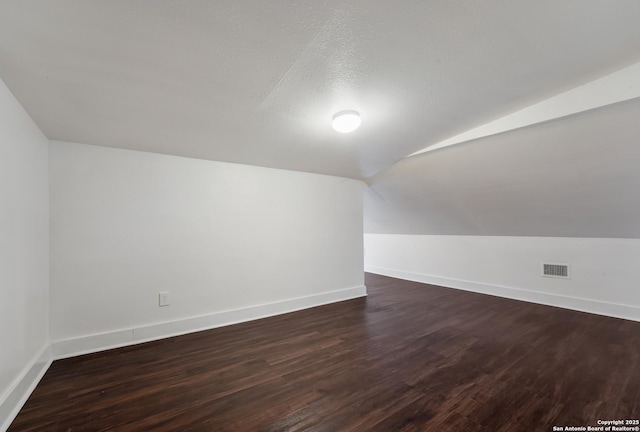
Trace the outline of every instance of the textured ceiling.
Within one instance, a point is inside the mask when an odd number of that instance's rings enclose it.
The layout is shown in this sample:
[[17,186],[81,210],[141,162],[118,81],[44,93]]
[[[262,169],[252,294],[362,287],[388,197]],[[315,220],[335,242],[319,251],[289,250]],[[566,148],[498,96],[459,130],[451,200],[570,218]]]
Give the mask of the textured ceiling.
[[[286,0],[185,1],[171,0],[1,0],[0,5],[0,75],[46,135],[53,139],[366,179],[393,164],[401,158],[438,141],[640,60],[640,1],[577,0],[390,1]],[[354,108],[363,114],[362,128],[350,135],[340,135],[329,128],[333,112]]]
[[405,234],[496,235],[570,237],[640,238],[640,118],[640,97],[593,110],[407,158],[369,180],[370,186],[364,194],[365,232]]

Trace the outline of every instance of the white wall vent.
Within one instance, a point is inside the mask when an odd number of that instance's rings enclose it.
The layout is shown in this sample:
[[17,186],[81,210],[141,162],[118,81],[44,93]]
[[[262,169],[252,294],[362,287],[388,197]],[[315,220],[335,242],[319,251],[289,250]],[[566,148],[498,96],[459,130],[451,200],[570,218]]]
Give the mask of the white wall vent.
[[542,276],[545,277],[561,278],[570,279],[570,268],[569,264],[559,263],[546,263],[541,263],[541,268]]

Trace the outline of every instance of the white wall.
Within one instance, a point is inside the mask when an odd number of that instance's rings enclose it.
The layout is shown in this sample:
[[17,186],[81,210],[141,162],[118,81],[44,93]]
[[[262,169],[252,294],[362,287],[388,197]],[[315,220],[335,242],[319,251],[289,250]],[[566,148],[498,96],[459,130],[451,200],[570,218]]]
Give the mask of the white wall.
[[[640,320],[640,291],[636,288],[640,275],[640,173],[638,169],[640,128],[640,99],[636,98],[553,120],[532,125],[406,158],[370,179],[364,196],[366,269],[391,276],[620,317]],[[574,274],[570,281],[540,277],[540,263],[544,260],[570,263]]]
[[[640,291],[637,284],[640,279],[640,239],[578,238],[423,235],[365,234],[365,270],[381,274],[417,281],[563,307],[640,321]],[[540,265],[541,261],[571,264],[571,280],[540,277]]]
[[[50,146],[51,217],[51,329],[56,355],[63,356],[257,317],[313,305],[364,295],[362,244],[362,182],[334,177],[54,141]],[[169,290],[172,304],[168,307],[158,307],[158,294]]]
[[24,398],[46,367],[41,363],[48,361],[44,352],[48,345],[48,255],[48,141],[1,80],[0,83],[0,302],[0,430],[6,427]]
[[589,111],[452,146],[404,159],[367,181],[369,185],[364,198],[365,232],[383,234],[514,236],[618,238],[640,238],[640,171],[637,164],[640,159],[640,97]]

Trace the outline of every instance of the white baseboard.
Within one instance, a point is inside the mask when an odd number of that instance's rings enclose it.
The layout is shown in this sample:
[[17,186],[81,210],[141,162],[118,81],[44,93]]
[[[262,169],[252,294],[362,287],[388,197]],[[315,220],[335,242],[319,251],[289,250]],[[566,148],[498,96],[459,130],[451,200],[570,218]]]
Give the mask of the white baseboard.
[[365,265],[365,271],[371,273],[407,280],[485,294],[557,307],[635,321],[640,321],[640,308],[633,306],[599,301],[595,300],[564,296],[541,292],[520,289],[516,288],[448,278],[370,265]]
[[52,357],[48,345],[41,349],[39,353],[34,358],[25,368],[20,376],[14,382],[10,389],[5,392],[0,400],[0,432],[6,431],[41,379],[52,363]]
[[142,327],[85,336],[53,342],[51,346],[52,354],[54,359],[59,359],[111,349],[160,339],[259,319],[332,303],[366,296],[366,287],[362,285],[345,289],[245,308],[150,325]]
[[363,285],[350,288],[239,309],[141,327],[87,336],[54,342],[42,348],[13,384],[10,389],[0,396],[0,432],[6,431],[54,360],[165,338],[254,320],[366,296],[366,287]]

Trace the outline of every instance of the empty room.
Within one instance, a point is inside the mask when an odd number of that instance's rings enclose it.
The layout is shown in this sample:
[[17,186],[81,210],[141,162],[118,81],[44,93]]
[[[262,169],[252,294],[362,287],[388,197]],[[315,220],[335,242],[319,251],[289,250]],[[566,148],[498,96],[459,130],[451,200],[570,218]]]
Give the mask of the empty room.
[[640,2],[636,0],[475,0],[386,2],[378,0],[0,0],[0,432],[160,431],[267,432],[421,432],[640,431]]

